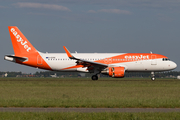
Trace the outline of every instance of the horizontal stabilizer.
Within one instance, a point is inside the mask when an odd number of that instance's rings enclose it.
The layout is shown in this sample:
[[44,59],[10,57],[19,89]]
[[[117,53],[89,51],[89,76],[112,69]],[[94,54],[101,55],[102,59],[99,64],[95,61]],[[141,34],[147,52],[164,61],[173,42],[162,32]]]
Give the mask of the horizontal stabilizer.
[[4,59],[12,62],[15,62],[16,59],[22,61],[23,62],[27,60],[28,60],[28,58],[22,57],[11,55],[6,55],[5,54]]

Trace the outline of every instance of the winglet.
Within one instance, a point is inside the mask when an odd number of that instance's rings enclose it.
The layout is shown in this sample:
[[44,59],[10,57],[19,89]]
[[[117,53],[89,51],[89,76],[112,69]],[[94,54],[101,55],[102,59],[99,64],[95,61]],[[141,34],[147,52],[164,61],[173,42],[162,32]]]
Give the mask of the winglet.
[[65,52],[66,52],[68,57],[72,59],[73,58],[75,57],[73,56],[72,56],[68,49],[64,46],[63,46],[65,50]]

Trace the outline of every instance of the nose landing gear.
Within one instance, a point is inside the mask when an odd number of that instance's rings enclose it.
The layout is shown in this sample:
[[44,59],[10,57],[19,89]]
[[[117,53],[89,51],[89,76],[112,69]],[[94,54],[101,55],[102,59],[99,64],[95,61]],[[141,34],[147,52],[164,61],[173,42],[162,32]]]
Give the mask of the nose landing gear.
[[154,81],[155,80],[155,76],[154,72],[151,72],[151,80]]

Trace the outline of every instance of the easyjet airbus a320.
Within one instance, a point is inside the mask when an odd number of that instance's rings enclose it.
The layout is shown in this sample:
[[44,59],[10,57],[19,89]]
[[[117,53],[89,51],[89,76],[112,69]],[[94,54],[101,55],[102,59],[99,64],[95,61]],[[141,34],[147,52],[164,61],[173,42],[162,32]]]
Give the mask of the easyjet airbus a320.
[[125,74],[125,72],[151,72],[151,79],[155,81],[155,77],[154,72],[165,71],[172,70],[176,68],[177,66],[175,62],[169,60],[166,56],[158,54],[150,53],[75,53],[71,54],[65,46],[63,46],[65,50],[66,53],[44,53],[37,51],[21,32],[16,26],[9,26],[9,31],[14,51],[14,55],[5,55],[4,59],[12,62],[38,68],[55,71],[59,71],[70,72],[74,71],[79,72],[88,72],[93,74],[92,76],[92,80],[98,80],[98,76],[97,75],[101,73],[103,74],[107,74],[111,77],[116,78],[123,78]]

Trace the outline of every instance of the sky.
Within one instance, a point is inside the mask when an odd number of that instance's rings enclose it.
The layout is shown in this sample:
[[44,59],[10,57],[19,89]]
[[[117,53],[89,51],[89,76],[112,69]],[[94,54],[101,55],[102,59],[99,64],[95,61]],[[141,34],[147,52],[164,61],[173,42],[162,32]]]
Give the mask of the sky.
[[[14,54],[8,30],[8,26],[17,26],[36,49],[41,52],[56,53],[65,53],[63,46],[66,46],[72,53],[76,51],[80,53],[147,53],[151,52],[164,55],[170,59],[180,65],[180,57],[179,53],[180,39],[180,1],[176,0],[0,0],[0,36],[1,40],[0,49],[0,71],[21,71],[24,73],[34,73],[37,71],[43,71],[38,69],[17,64],[4,60],[4,55]],[[180,71],[179,65],[174,71]]]

